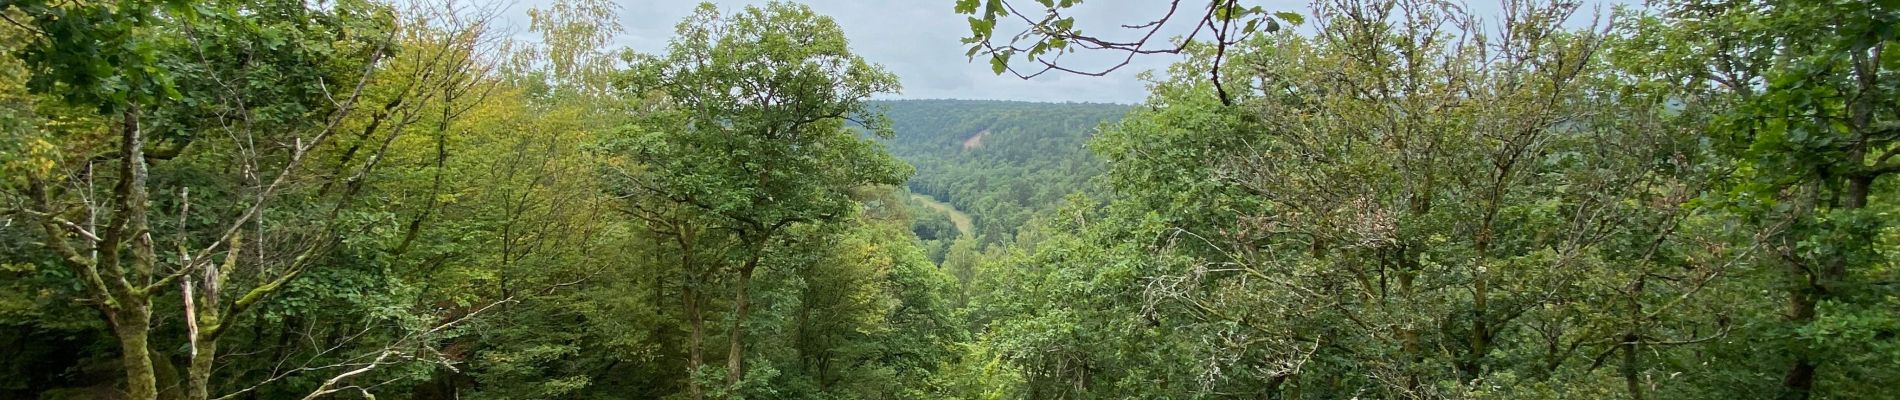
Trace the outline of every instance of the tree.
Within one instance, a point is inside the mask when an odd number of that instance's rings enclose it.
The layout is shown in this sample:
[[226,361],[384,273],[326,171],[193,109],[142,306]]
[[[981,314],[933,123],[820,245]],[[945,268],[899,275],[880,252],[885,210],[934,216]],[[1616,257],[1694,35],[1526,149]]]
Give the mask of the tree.
[[728,331],[727,386],[737,386],[744,377],[751,280],[771,244],[791,225],[831,222],[852,211],[853,204],[845,190],[864,185],[894,185],[909,175],[908,167],[884,154],[881,147],[845,127],[847,121],[863,124],[879,136],[889,136],[888,123],[865,108],[868,96],[897,90],[895,76],[851,53],[837,24],[801,5],[776,2],[747,8],[729,17],[706,3],[681,24],[665,55],[641,57],[626,80],[630,91],[660,95],[660,111],[649,122],[629,126],[617,149],[635,164],[622,175],[626,195],[662,199],[687,208],[736,241],[736,262],[718,268],[732,277],[732,325]]
[[[201,399],[213,343],[200,350],[201,333],[210,342],[222,331],[218,319],[235,317],[270,295],[315,260],[323,246],[310,246],[277,276],[245,291],[229,305],[216,302],[228,277],[220,275],[238,260],[240,230],[253,222],[301,168],[306,155],[329,138],[353,112],[371,72],[387,52],[386,22],[371,17],[375,9],[342,9],[335,13],[315,12],[286,4],[192,6],[180,3],[125,2],[59,4],[32,2],[13,5],[32,22],[36,35],[21,57],[32,67],[32,87],[43,92],[58,90],[71,105],[96,109],[100,120],[112,122],[114,134],[100,138],[84,134],[84,128],[50,132],[71,158],[40,160],[48,165],[26,176],[24,194],[50,248],[56,252],[85,289],[85,298],[99,307],[117,336],[127,378],[127,394],[137,399],[158,397],[157,375],[170,369],[168,362],[155,365],[149,345],[153,302],[175,284],[182,286],[188,310],[193,300],[206,300],[204,332],[195,324],[190,334],[194,354],[191,396]],[[192,221],[188,186],[177,187],[176,197],[153,199],[150,164],[156,161],[196,162],[187,149],[216,147],[202,131],[226,131],[255,141],[263,131],[287,132],[266,138],[284,147],[273,156],[230,160],[252,176],[267,177],[230,207],[213,208],[222,227],[208,244],[194,245],[185,224]],[[267,37],[280,49],[254,64],[229,64],[226,52],[249,52]],[[168,213],[177,215],[176,255],[159,250]],[[290,18],[282,24],[238,26],[239,14]],[[227,76],[290,80],[270,87],[220,80]],[[91,189],[102,179],[112,188],[109,200],[93,201]],[[95,139],[116,141],[113,151],[100,151]],[[257,65],[271,65],[273,77],[255,74]],[[171,21],[194,21],[175,30],[160,25]],[[344,94],[337,103],[318,94],[325,91]],[[94,170],[94,165],[116,165],[111,171]],[[154,203],[170,206],[171,210],[153,209]],[[194,299],[193,287],[204,295]]]
[[[1900,68],[1893,61],[1893,46],[1900,37],[1893,29],[1894,4],[1885,2],[1815,1],[1777,2],[1737,1],[1682,1],[1665,3],[1647,33],[1653,47],[1671,61],[1655,68],[1676,74],[1684,83],[1679,95],[1692,107],[1707,107],[1715,114],[1721,150],[1739,164],[1732,202],[1771,242],[1772,261],[1785,270],[1785,339],[1779,362],[1789,365],[1781,375],[1780,399],[1804,399],[1823,393],[1877,397],[1856,383],[1876,383],[1854,358],[1894,353],[1877,348],[1875,339],[1893,320],[1880,311],[1894,307],[1891,289],[1874,285],[1891,259],[1883,254],[1881,232],[1890,228],[1882,214],[1894,206],[1882,201],[1880,180],[1900,170],[1897,122],[1900,118],[1896,92],[1887,82]],[[1830,383],[1836,387],[1822,391],[1820,385]]]
[[[1151,100],[1090,143],[1107,162],[1105,207],[1081,200],[1049,220],[1051,234],[978,279],[999,286],[972,311],[988,321],[974,355],[1005,365],[1004,378],[986,385],[1029,398],[1188,393],[1209,397],[1345,397],[1369,393],[1388,398],[1532,397],[1549,393],[1649,393],[1649,374],[1693,353],[1674,350],[1727,332],[1726,318],[1696,300],[1734,297],[1733,260],[1750,255],[1747,242],[1721,234],[1725,220],[1694,204],[1721,170],[1684,130],[1698,128],[1696,119],[1671,117],[1664,94],[1626,91],[1633,80],[1602,61],[1605,32],[1562,28],[1576,7],[1546,2],[1510,2],[1494,33],[1457,9],[1425,1],[1334,1],[1316,7],[1313,36],[1277,33],[1229,50],[1226,67],[1247,79],[1231,107],[1217,103],[1212,84],[1198,77],[1215,55],[1205,47],[1154,85]],[[1625,355],[1621,377],[1597,368],[1612,354]],[[1120,350],[1141,340],[1154,350]]]
[[[48,124],[45,139],[61,151],[37,160],[17,193],[41,228],[46,247],[59,255],[118,338],[130,398],[211,398],[220,339],[274,298],[297,292],[297,285],[330,257],[351,252],[344,239],[367,225],[358,208],[398,140],[432,122],[438,145],[452,120],[479,98],[484,66],[472,56],[483,37],[480,20],[424,7],[402,10],[371,4],[350,4],[322,10],[300,3],[28,3],[9,10],[29,18],[36,35],[20,56],[32,69],[32,88],[99,113],[95,120],[114,124],[111,136],[95,136],[83,125]],[[155,313],[176,312],[184,327],[185,373],[181,380],[172,364],[173,352],[152,344],[163,339],[152,323]],[[415,356],[383,357],[357,374]],[[94,189],[101,181],[113,187],[109,200],[100,200]],[[431,212],[423,209],[408,229],[415,231]],[[393,339],[411,345],[423,335]]]
[[[906,185],[913,191],[953,205],[972,218],[974,232],[984,244],[1007,240],[1032,216],[1052,210],[1069,193],[1097,189],[1086,183],[1102,170],[1101,159],[1090,153],[1084,144],[1105,124],[1112,122],[1130,110],[1124,105],[1089,103],[1058,104],[975,100],[902,100],[876,102],[883,112],[891,118],[893,130],[901,133],[887,142],[893,155],[913,164],[918,172]],[[942,232],[941,237],[946,243],[956,235]]]

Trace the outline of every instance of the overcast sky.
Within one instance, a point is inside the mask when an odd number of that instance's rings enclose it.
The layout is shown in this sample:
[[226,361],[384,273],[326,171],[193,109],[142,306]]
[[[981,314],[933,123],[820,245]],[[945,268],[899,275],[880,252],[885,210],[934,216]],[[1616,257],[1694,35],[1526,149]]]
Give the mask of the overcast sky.
[[[970,62],[959,39],[969,32],[965,16],[954,13],[952,0],[803,0],[817,12],[834,18],[844,30],[854,51],[870,61],[881,64],[902,78],[902,94],[882,97],[917,99],[936,98],[1138,103],[1145,99],[1145,83],[1135,78],[1140,71],[1162,69],[1179,58],[1173,55],[1137,56],[1131,64],[1103,78],[1053,73],[1026,82],[1011,75],[995,76],[986,61]],[[617,38],[616,45],[647,53],[662,52],[678,21],[690,14],[699,2],[687,0],[616,0],[624,33]],[[1145,23],[1166,11],[1168,0],[1090,0],[1072,10],[1082,31],[1101,34],[1128,33],[1117,26]],[[518,35],[526,31],[526,10],[553,0],[519,0],[504,10],[505,29]],[[1098,53],[1065,57],[1065,66],[1098,67],[1111,65],[1120,58]],[[1305,12],[1307,0],[1264,0],[1245,3],[1273,9]],[[722,10],[735,10],[765,1],[739,0],[713,0]],[[1182,19],[1163,31],[1175,35],[1183,35],[1193,19]],[[998,26],[998,34],[1016,33],[1019,26]],[[1183,2],[1183,12],[1195,11],[1188,6],[1194,1]],[[1022,3],[1034,6],[1034,0],[1018,0]],[[1474,11],[1497,8],[1474,6]],[[1495,2],[1475,0],[1487,5]]]

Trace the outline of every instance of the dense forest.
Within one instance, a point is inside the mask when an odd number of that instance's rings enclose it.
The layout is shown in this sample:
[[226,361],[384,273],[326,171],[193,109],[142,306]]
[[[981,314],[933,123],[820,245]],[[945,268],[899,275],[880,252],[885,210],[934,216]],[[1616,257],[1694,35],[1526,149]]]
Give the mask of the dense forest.
[[[11,399],[1291,399],[1882,399],[1900,387],[1900,201],[1900,42],[1900,2],[1888,0],[1669,0],[1612,8],[1539,0],[1508,0],[1488,9],[1431,0],[1321,0],[1304,9],[1272,9],[1229,0],[1175,2],[1161,18],[1199,19],[1192,32],[1161,46],[1081,34],[1073,1],[943,0],[944,16],[969,20],[968,55],[1006,80],[1055,72],[1069,79],[1125,79],[1060,57],[1087,52],[1176,59],[1168,70],[1142,75],[1150,94],[1141,105],[901,99],[900,78],[852,49],[837,21],[790,1],[731,8],[704,3],[682,21],[622,20],[606,0],[563,0],[527,9],[529,37],[496,29],[501,7],[430,2],[19,0],[0,3],[0,398]],[[664,49],[642,53],[612,45],[626,24],[676,24]]]
[[[960,100],[874,101],[892,122],[891,127],[900,134],[888,142],[891,154],[912,164],[917,170],[906,186],[913,192],[945,201],[972,215],[978,231],[973,233],[991,243],[1007,239],[1036,212],[1047,211],[1067,195],[1084,190],[1089,179],[1103,172],[1101,163],[1084,145],[1103,124],[1116,120],[1128,110],[1127,106],[1108,104],[1069,104]],[[932,236],[919,231],[920,237],[931,240]]]

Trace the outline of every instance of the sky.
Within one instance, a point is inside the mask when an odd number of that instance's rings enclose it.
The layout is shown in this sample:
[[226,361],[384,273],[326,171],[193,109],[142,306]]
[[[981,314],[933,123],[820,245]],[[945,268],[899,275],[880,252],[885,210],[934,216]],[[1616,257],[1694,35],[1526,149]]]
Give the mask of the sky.
[[[1131,64],[1102,77],[1052,73],[1027,81],[1008,75],[993,74],[986,60],[970,61],[960,39],[969,32],[966,16],[953,12],[954,0],[803,0],[817,12],[834,18],[844,31],[854,52],[900,76],[903,92],[879,98],[924,99],[982,99],[1067,102],[1141,103],[1146,97],[1146,84],[1136,76],[1146,70],[1163,70],[1181,56],[1165,54],[1136,56]],[[624,32],[615,38],[613,46],[645,53],[662,52],[678,21],[689,15],[699,2],[687,0],[615,0]],[[1166,12],[1168,0],[1090,0],[1069,11],[1082,31],[1130,40],[1136,32],[1120,29],[1120,25],[1143,24]],[[519,0],[502,10],[503,29],[512,34],[526,35],[528,9],[549,4],[554,0]],[[1121,56],[1100,52],[1065,55],[1064,65],[1093,69],[1113,65]],[[1306,11],[1306,0],[1266,0],[1245,2],[1272,10]],[[1193,19],[1179,18],[1162,31],[1165,36],[1185,35]],[[721,10],[735,10],[765,1],[754,0],[715,0]],[[1016,33],[1021,27],[1000,25],[995,30],[1000,34]],[[1194,1],[1183,1],[1183,13],[1198,11]],[[1034,0],[1014,0],[1035,8]]]
[[[1166,55],[1137,56],[1130,64],[1104,77],[1049,73],[1028,82],[1010,75],[994,75],[986,60],[969,61],[960,39],[969,32],[966,16],[953,12],[954,0],[805,0],[816,12],[834,18],[843,29],[854,52],[900,76],[903,91],[880,98],[927,99],[987,99],[1062,102],[1101,102],[1135,104],[1146,98],[1145,83],[1135,78],[1140,71],[1164,69],[1180,56]],[[691,13],[698,2],[686,0],[616,0],[623,32],[615,39],[614,47],[625,47],[645,54],[662,52],[677,23]],[[1072,10],[1084,32],[1112,32],[1116,25],[1146,23],[1167,10],[1166,0],[1093,0]],[[513,3],[502,11],[503,27],[510,33],[526,35],[528,9],[549,4],[552,0],[524,0]],[[1104,53],[1080,53],[1064,58],[1078,66],[1105,67],[1120,59]],[[718,0],[712,2],[723,10],[737,10],[745,6],[765,3],[757,0]],[[997,33],[1016,32],[1007,26],[998,26]],[[1185,28],[1169,27],[1176,35],[1185,33]],[[1035,6],[1034,0],[1019,0],[1015,1]],[[1169,25],[1187,26],[1188,20]]]

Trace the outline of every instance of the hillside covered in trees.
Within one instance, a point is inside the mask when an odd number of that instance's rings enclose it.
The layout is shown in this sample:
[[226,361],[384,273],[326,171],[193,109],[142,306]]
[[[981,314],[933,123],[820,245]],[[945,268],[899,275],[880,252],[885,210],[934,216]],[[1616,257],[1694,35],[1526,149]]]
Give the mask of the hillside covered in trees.
[[1071,104],[965,100],[874,101],[890,119],[896,136],[887,143],[892,154],[917,168],[907,186],[911,191],[942,200],[974,215],[978,235],[990,242],[1010,239],[1016,229],[1037,212],[1048,210],[1065,196],[1084,189],[1089,179],[1102,172],[1101,161],[1086,149],[1087,140],[1104,124],[1118,119],[1129,108],[1110,104]]
[[[500,8],[429,2],[30,0],[0,3],[0,399],[256,399],[1885,399],[1900,385],[1900,186],[1900,7],[1890,1],[1672,0],[1596,11],[1575,2],[1509,0],[1488,11],[1426,0],[1325,0],[1291,11],[1233,1],[1178,1],[1160,17],[1200,20],[1188,38],[1163,44],[1090,36],[1076,27],[1078,1],[943,0],[943,14],[970,22],[964,50],[1003,79],[1066,72],[1066,79],[1127,79],[1072,64],[1079,51],[1176,59],[1171,68],[1145,75],[1150,95],[1141,105],[945,100],[871,100],[901,94],[900,78],[853,49],[838,21],[791,1],[730,8],[705,3],[681,21],[621,20],[605,0],[555,0],[527,12],[531,39],[494,29]],[[664,48],[643,53],[611,45],[629,24],[676,26]]]

